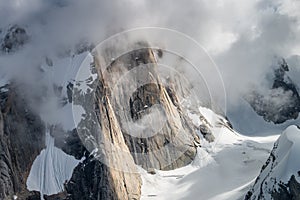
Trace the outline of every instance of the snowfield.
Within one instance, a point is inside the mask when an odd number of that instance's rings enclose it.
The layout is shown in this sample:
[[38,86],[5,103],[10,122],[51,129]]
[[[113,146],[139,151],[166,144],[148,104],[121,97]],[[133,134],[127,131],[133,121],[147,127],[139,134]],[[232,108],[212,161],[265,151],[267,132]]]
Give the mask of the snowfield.
[[[259,174],[262,166],[267,159],[272,149],[274,143],[279,136],[277,135],[262,137],[251,137],[243,136],[236,132],[231,130],[224,126],[219,126],[220,119],[225,119],[206,108],[200,108],[201,113],[213,127],[212,130],[216,138],[215,142],[209,143],[202,139],[201,144],[202,148],[198,148],[197,158],[189,165],[182,168],[170,171],[164,171],[156,170],[156,174],[153,175],[140,168],[143,182],[142,189],[142,200],[161,199],[159,200],[168,199],[193,199],[230,200],[244,199],[245,195]],[[193,117],[192,121],[199,125],[200,122],[194,118],[196,115],[189,115]]]

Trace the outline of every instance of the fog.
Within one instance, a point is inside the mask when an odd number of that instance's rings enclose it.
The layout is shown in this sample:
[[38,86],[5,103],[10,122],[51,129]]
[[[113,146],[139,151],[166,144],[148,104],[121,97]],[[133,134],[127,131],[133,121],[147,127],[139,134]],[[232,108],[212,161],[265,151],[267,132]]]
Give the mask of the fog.
[[[197,41],[209,54],[219,69],[225,85],[226,96],[219,97],[226,99],[228,109],[234,109],[244,95],[254,87],[260,87],[260,90],[267,89],[266,78],[275,60],[282,57],[288,59],[296,55],[300,55],[300,16],[299,12],[300,2],[296,0],[249,0],[241,1],[235,0],[217,1],[201,0],[179,1],[167,0],[126,0],[113,1],[97,0],[61,0],[0,0],[0,18],[1,40],[9,27],[16,24],[26,29],[30,39],[24,46],[12,53],[0,53],[0,76],[7,76],[22,85],[30,101],[35,96],[42,96],[45,87],[49,86],[47,81],[40,74],[40,65],[45,61],[45,57],[50,57],[56,55],[62,55],[83,41],[89,44],[97,44],[115,34],[128,29],[143,27],[159,27],[171,29],[181,32]],[[294,59],[290,59],[293,68],[299,68],[299,65],[295,64]],[[46,100],[44,106],[53,106],[53,101],[48,104]],[[204,77],[210,80],[214,80],[215,76],[210,77]],[[53,92],[45,96],[50,98]]]

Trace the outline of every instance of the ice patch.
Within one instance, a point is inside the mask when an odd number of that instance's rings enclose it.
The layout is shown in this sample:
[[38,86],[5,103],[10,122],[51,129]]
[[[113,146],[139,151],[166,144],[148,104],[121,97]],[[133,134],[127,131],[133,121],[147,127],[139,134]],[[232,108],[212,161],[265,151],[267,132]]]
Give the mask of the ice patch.
[[73,156],[68,155],[59,149],[54,146],[54,138],[51,137],[49,129],[47,129],[46,134],[46,149],[42,150],[41,152],[34,161],[29,174],[26,184],[29,191],[39,191],[41,195],[41,199],[43,199],[43,195],[49,195],[56,194],[60,192],[64,191],[64,183],[70,179],[72,175],[74,168],[79,164],[80,160],[76,160]]
[[73,104],[72,106],[73,116],[75,124],[76,128],[77,127],[81,120],[85,117],[86,113],[86,112],[82,106],[80,105],[75,105]]
[[93,58],[91,54],[88,54],[84,60],[83,61],[76,75],[76,88],[81,91],[82,94],[85,94],[89,92],[92,92],[93,88],[92,89],[91,84],[95,81],[98,76],[97,73],[93,72],[91,64],[93,62]]

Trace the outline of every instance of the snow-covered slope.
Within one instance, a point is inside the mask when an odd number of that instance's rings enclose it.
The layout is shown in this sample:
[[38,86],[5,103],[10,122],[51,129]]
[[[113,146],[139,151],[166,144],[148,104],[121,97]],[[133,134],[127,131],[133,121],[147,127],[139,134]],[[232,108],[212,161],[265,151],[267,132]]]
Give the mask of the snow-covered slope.
[[[243,199],[246,193],[255,179],[261,167],[267,158],[278,135],[263,137],[249,137],[243,136],[236,132],[226,125],[226,118],[216,114],[209,109],[200,107],[200,112],[202,115],[211,126],[211,130],[215,137],[215,141],[210,143],[202,137],[200,149],[198,148],[197,156],[193,163],[185,167],[171,171],[162,171],[156,170],[156,174],[151,174],[141,169],[143,181],[142,192],[142,199],[209,199],[222,200],[226,199],[230,200]],[[197,120],[196,115],[191,115],[193,122],[199,125],[201,122]]]
[[51,130],[47,129],[45,135],[46,133],[46,149],[42,150],[40,154],[36,158],[31,168],[29,175],[27,179],[27,189],[30,191],[36,191],[40,192],[42,200],[44,194],[49,195],[56,194],[60,192],[64,191],[64,183],[70,179],[73,173],[73,169],[77,166],[80,161],[75,159],[73,156],[68,155],[61,150],[54,146],[54,138],[50,136],[50,131]]
[[276,142],[270,155],[270,156],[262,168],[260,175],[258,176],[254,185],[249,192],[246,199],[256,200],[257,199],[267,200],[276,199],[300,199],[300,177],[300,159],[299,155],[300,149],[300,131],[299,127],[295,126],[290,126],[285,130]]

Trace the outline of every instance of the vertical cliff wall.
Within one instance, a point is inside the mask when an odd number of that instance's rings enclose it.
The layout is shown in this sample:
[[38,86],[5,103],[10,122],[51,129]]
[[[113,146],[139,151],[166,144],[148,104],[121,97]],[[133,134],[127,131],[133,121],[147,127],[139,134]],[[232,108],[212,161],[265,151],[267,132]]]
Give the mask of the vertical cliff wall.
[[38,155],[45,144],[44,139],[44,126],[40,118],[31,112],[28,106],[22,97],[21,93],[11,86],[5,86],[8,88],[1,88],[0,97],[0,167],[1,171],[0,178],[0,199],[12,199],[14,195],[18,195],[20,200],[30,196],[30,192],[26,188],[26,181],[32,164],[36,156]]

